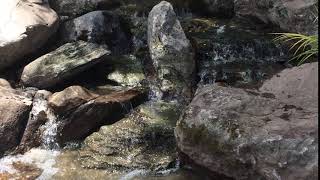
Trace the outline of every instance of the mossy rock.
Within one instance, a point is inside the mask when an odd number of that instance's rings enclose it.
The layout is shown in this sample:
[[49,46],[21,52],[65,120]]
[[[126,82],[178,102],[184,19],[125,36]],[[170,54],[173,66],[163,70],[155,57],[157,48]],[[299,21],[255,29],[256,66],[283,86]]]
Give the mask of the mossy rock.
[[132,169],[138,169],[163,170],[170,167],[176,159],[174,131],[175,125],[179,117],[181,110],[177,104],[161,102],[148,102],[148,103],[141,105],[127,117],[112,125],[105,126],[101,127],[99,131],[87,137],[84,142],[84,146],[80,151],[82,166],[89,168],[96,168],[117,171],[126,171]]

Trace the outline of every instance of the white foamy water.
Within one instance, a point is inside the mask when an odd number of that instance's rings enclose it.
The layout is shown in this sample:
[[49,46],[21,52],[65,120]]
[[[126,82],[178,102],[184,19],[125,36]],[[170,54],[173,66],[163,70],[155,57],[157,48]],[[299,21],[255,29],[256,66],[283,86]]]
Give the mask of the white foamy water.
[[225,32],[225,25],[222,26],[217,29],[217,34],[221,34]]
[[[30,113],[29,120],[27,121],[33,121],[38,117],[40,112],[45,112],[46,115],[48,119],[48,121],[42,126],[39,128],[43,129],[42,140],[42,147],[49,150],[52,149],[59,149],[59,146],[56,139],[57,137],[59,122],[58,124],[57,118],[54,113],[52,109],[48,107],[48,101],[43,97],[38,97],[40,98],[35,98],[32,109]],[[38,93],[40,94],[44,93],[42,92],[43,93]]]
[[56,142],[57,130],[58,126],[57,119],[52,110],[48,107],[48,103],[45,99],[45,94],[39,92],[39,98],[35,98],[33,102],[33,106],[29,116],[29,121],[36,121],[40,113],[42,112],[46,113],[48,120],[44,126],[40,127],[43,129],[42,144],[42,148],[35,148],[23,154],[14,155],[7,156],[0,159],[0,173],[19,174],[26,172],[20,172],[14,168],[12,164],[19,162],[34,166],[42,170],[41,175],[36,179],[40,180],[44,180],[51,179],[52,176],[58,172],[58,168],[53,167],[56,163],[56,158],[60,153],[58,143]]
[[48,115],[49,121],[41,128],[44,128],[44,130],[42,138],[42,145],[44,149],[59,149],[59,145],[57,142],[57,137],[59,122],[58,124],[56,116],[52,113],[49,113]]
[[46,180],[51,178],[58,170],[59,169],[54,167],[54,166],[56,162],[55,159],[60,153],[59,151],[47,150],[36,148],[34,148],[22,155],[21,154],[13,156],[7,156],[1,159],[0,160],[0,173],[2,173],[6,172],[11,174],[13,173],[17,173],[17,171],[12,165],[12,163],[16,162],[20,162],[34,165],[39,168],[43,170],[42,174],[36,179],[41,180]]

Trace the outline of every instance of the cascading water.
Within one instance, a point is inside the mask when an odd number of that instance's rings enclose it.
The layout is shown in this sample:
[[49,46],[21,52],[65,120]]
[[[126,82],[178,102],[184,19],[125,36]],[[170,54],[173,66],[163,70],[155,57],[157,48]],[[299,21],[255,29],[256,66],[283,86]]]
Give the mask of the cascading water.
[[59,143],[58,145],[57,140],[58,124],[57,119],[53,112],[50,110],[46,111],[48,112],[47,116],[48,118],[48,122],[43,126],[44,132],[43,130],[42,141],[42,147],[45,149],[59,149]]
[[24,165],[33,167],[36,169],[40,169],[41,174],[37,175],[37,179],[42,180],[50,179],[59,169],[54,167],[56,163],[56,157],[60,154],[58,142],[57,144],[56,140],[58,124],[57,119],[52,110],[48,107],[48,103],[45,97],[47,92],[42,91],[38,91],[34,98],[32,110],[30,112],[28,121],[31,122],[35,121],[39,118],[40,114],[44,112],[48,120],[42,127],[39,127],[43,130],[42,143],[41,148],[34,148],[23,154],[19,154],[14,156],[7,156],[1,159],[0,160],[0,173],[9,174],[13,174],[14,177],[21,177],[22,179],[28,176],[34,172],[24,172],[20,170],[17,170],[14,166],[15,163],[21,163]]

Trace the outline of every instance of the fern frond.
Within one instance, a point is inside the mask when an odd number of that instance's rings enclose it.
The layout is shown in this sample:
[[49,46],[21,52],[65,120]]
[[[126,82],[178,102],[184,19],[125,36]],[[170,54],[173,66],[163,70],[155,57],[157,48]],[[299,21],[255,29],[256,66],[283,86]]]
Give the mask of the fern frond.
[[[275,42],[293,42],[289,50],[291,50],[296,49],[293,55],[294,56],[291,60],[295,59],[299,60],[299,65],[301,64],[313,56],[317,56],[318,54],[318,37],[317,35],[309,36],[301,34],[293,33],[272,33],[272,34],[277,36],[272,40]],[[300,54],[298,53],[301,52]]]

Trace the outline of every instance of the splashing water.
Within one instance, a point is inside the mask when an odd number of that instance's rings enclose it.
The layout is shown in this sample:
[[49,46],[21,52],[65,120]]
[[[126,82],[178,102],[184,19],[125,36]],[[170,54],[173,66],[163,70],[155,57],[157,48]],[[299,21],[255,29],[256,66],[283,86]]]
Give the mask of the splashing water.
[[37,179],[40,180],[50,179],[53,175],[57,173],[58,169],[54,167],[55,163],[56,163],[55,158],[61,153],[58,151],[47,150],[36,148],[34,148],[22,155],[21,154],[13,156],[7,156],[1,159],[0,160],[0,173],[11,173],[9,174],[20,173],[11,165],[15,162],[20,162],[34,165],[39,168],[43,170],[41,174]]
[[59,145],[57,142],[57,135],[59,123],[58,124],[57,119],[55,115],[54,115],[52,111],[48,111],[49,113],[47,114],[49,119],[48,122],[41,128],[44,128],[44,130],[42,138],[42,147],[45,149],[59,149]]
[[181,164],[179,160],[176,160],[175,165],[173,168],[168,169],[157,172],[157,174],[164,176],[169,175],[172,173],[176,172],[181,168]]
[[48,102],[45,97],[46,96],[46,92],[37,92],[38,98],[35,98],[33,102],[33,106],[28,121],[36,121],[41,111],[45,113],[48,120],[41,128],[42,130],[43,128],[42,142],[42,146],[43,148],[48,150],[55,149],[59,149],[59,146],[56,140],[57,133],[58,129],[58,125],[57,119],[52,109],[48,106]]

